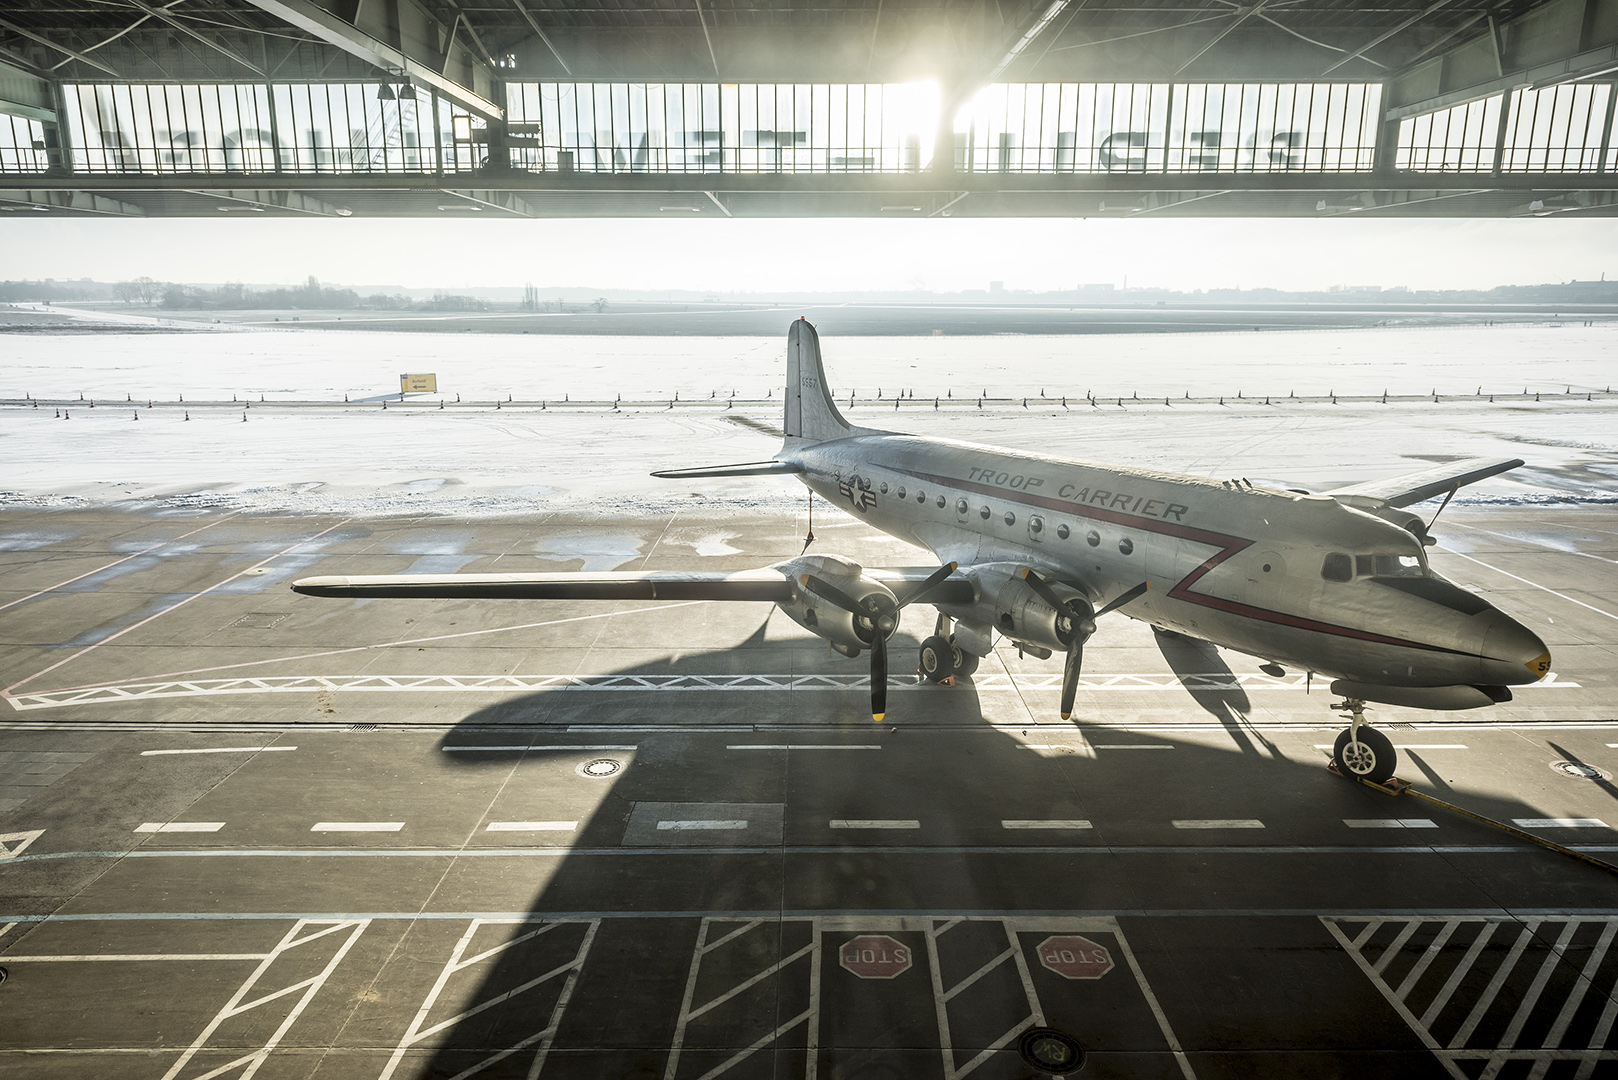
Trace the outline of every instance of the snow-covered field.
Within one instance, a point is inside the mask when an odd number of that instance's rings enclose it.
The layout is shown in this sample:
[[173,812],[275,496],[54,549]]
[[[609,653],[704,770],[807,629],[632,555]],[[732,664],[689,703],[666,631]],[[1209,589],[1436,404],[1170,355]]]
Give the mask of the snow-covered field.
[[[641,512],[708,501],[719,507],[770,507],[801,503],[801,487],[790,480],[657,481],[651,469],[768,458],[777,442],[737,419],[779,423],[776,407],[589,412],[533,409],[381,410],[378,400],[396,391],[399,372],[434,372],[448,400],[667,398],[780,398],[785,326],[781,338],[631,338],[330,332],[315,330],[0,335],[0,399],[96,399],[59,421],[53,407],[0,406],[0,499],[33,503],[124,503],[154,509],[202,504],[365,514],[413,512],[473,515],[578,510]],[[913,389],[916,405],[859,403],[851,412],[858,423],[1108,461],[1320,487],[1403,471],[1461,455],[1523,456],[1530,467],[1475,490],[1469,497],[1518,501],[1608,499],[1618,483],[1618,398],[1583,399],[1618,376],[1618,327],[1567,325],[1242,333],[824,339],[828,373],[842,401]],[[1396,404],[1284,404],[1287,395],[1484,394],[1544,390],[1543,402],[1469,400]],[[232,409],[164,407],[137,410],[124,399],[172,401],[325,401],[321,407]],[[986,389],[992,396],[1034,397],[1029,406],[931,410],[922,400],[947,393],[972,398]],[[1227,397],[1225,405],[1163,405],[1186,394]],[[1085,392],[1127,401],[1126,407],[1085,405]],[[1054,400],[1064,394],[1080,403],[1064,411]]]

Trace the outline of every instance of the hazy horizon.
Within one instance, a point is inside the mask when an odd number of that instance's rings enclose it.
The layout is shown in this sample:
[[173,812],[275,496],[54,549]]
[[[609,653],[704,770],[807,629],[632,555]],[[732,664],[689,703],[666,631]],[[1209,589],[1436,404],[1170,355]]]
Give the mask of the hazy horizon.
[[1597,278],[1618,267],[1618,220],[1553,218],[1495,219],[1133,219],[715,220],[346,219],[8,218],[0,223],[0,278],[119,281],[144,276],[166,281],[293,285],[312,275],[324,282],[418,289],[517,287],[776,293],[982,290],[999,280],[1007,291],[1056,291],[1094,284],[1178,290],[1279,288],[1289,291],[1324,291],[1339,285],[1405,286],[1413,290],[1477,289]]

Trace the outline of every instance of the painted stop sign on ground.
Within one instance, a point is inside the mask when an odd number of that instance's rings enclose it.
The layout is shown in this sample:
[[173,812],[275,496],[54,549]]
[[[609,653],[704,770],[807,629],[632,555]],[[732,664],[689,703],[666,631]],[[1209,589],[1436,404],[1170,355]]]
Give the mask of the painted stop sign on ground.
[[912,950],[892,937],[885,935],[860,935],[844,943],[839,950],[839,962],[842,967],[861,979],[891,979],[909,969],[913,964]]
[[1041,965],[1068,979],[1099,979],[1113,969],[1115,965],[1108,948],[1079,935],[1061,935],[1050,937],[1040,944],[1037,950]]

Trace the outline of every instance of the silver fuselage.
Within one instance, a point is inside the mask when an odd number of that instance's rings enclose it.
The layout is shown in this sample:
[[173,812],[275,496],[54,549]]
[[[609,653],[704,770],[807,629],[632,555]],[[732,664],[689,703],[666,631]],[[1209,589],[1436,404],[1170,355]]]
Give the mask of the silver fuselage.
[[[1151,590],[1121,610],[1132,617],[1271,661],[1328,676],[1390,686],[1521,685],[1543,678],[1550,661],[1539,636],[1482,599],[1430,573],[1421,544],[1408,530],[1331,498],[1190,476],[1090,463],[959,442],[891,434],[865,434],[790,448],[780,456],[802,465],[804,482],[822,497],[888,533],[970,569],[1028,566],[1082,589],[1098,605],[1145,580]],[[996,623],[995,598],[981,594],[978,605],[948,612],[990,627]],[[1332,553],[1345,554],[1361,572],[1347,580],[1329,580],[1322,568]],[[1372,568],[1400,564],[1401,576],[1377,575]]]

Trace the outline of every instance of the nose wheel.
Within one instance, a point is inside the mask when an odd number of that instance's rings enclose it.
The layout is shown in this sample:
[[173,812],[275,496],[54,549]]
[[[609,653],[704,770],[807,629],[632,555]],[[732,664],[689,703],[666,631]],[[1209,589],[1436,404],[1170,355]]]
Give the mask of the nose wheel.
[[1367,780],[1374,783],[1383,783],[1393,776],[1397,763],[1397,752],[1387,736],[1364,723],[1364,701],[1352,698],[1331,707],[1350,716],[1351,724],[1335,739],[1332,762],[1341,775]]

